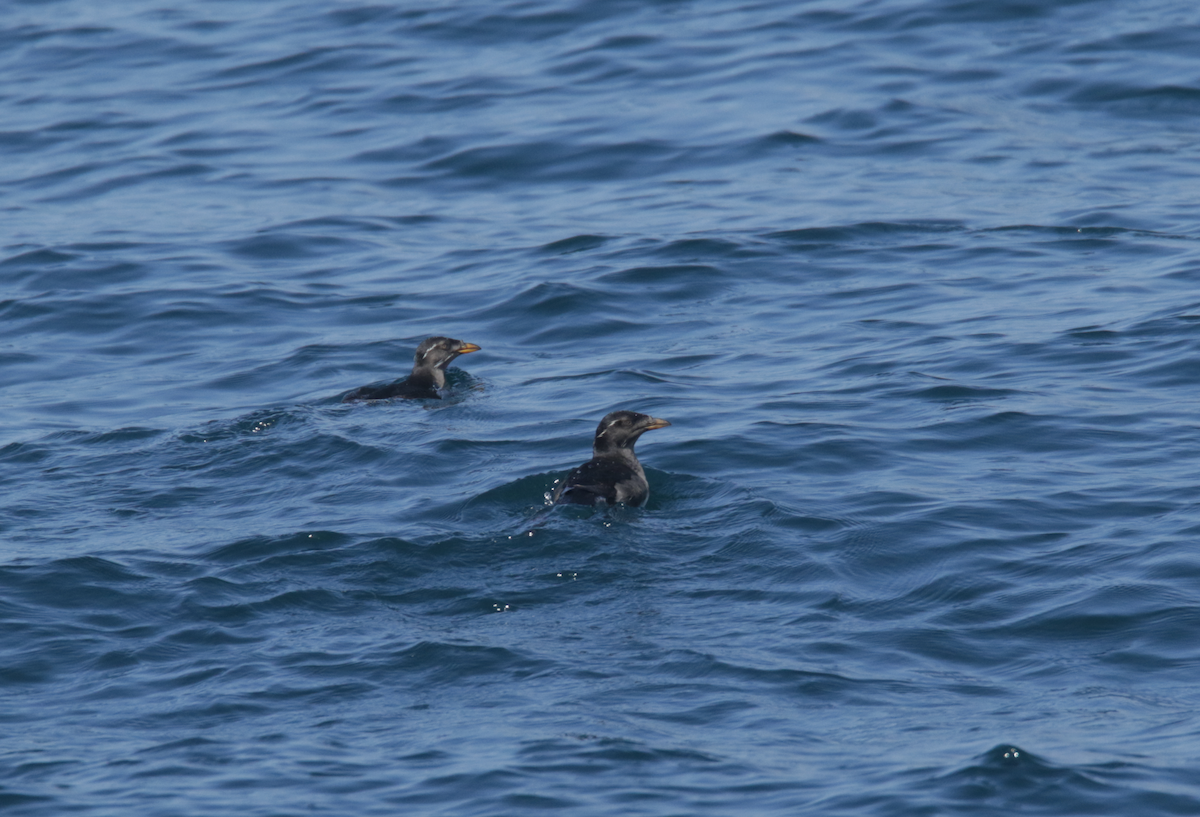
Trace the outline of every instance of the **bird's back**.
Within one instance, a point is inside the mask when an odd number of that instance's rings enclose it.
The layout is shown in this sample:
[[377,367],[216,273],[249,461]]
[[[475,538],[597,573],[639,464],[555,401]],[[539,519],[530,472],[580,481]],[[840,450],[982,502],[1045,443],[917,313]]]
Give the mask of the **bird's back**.
[[411,382],[415,379],[411,377],[404,380],[380,386],[366,386],[356,389],[345,396],[341,402],[351,402],[361,400],[374,400],[398,398],[413,399],[440,399],[439,393],[431,384]]
[[640,467],[635,467],[622,459],[607,457],[597,457],[579,466],[569,474],[554,499],[554,504],[574,504],[593,505],[601,503],[614,505],[620,502],[633,506],[641,505],[648,496],[648,484]]

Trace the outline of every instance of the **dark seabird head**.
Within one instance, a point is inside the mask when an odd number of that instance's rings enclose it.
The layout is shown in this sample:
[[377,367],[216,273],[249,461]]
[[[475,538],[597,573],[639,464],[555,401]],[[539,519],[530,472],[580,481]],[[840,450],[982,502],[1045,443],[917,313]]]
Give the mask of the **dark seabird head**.
[[635,445],[640,436],[647,431],[666,427],[672,424],[666,420],[635,412],[624,410],[619,410],[606,415],[599,423],[594,440],[593,455],[598,457],[624,450],[632,453]]
[[480,346],[451,338],[436,336],[428,338],[419,345],[414,355],[413,375],[419,378],[423,375],[431,379],[437,388],[445,387],[445,368],[460,355],[480,350]]

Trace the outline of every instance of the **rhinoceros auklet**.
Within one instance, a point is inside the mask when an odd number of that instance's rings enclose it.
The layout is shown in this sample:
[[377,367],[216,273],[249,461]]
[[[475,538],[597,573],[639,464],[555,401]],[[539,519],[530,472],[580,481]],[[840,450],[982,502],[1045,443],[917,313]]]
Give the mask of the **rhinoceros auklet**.
[[644,432],[669,426],[669,421],[634,412],[622,410],[608,414],[599,423],[593,445],[593,458],[572,471],[554,494],[553,504],[612,505],[623,503],[632,506],[640,506],[648,498],[649,488],[643,469],[634,452],[634,447],[638,439]]
[[460,355],[476,351],[482,348],[477,345],[450,338],[437,336],[428,338],[419,345],[415,353],[412,373],[404,380],[381,386],[363,386],[349,393],[343,398],[342,402],[396,398],[408,398],[441,399],[438,390],[446,385],[445,368]]

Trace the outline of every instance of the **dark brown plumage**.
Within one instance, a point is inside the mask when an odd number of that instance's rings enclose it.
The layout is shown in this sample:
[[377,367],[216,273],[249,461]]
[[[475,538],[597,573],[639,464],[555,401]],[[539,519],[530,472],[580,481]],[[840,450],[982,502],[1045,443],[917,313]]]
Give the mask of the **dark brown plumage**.
[[573,470],[554,494],[553,504],[613,505],[623,503],[632,506],[642,506],[649,494],[649,486],[642,467],[634,452],[634,447],[639,437],[647,431],[670,426],[669,421],[634,412],[622,410],[610,413],[602,419],[597,429],[593,446],[593,458]]
[[415,399],[440,399],[439,389],[445,386],[445,368],[460,355],[476,351],[482,347],[455,339],[437,336],[428,338],[419,345],[415,353],[412,373],[404,380],[380,386],[363,386],[343,396],[342,402],[396,398]]

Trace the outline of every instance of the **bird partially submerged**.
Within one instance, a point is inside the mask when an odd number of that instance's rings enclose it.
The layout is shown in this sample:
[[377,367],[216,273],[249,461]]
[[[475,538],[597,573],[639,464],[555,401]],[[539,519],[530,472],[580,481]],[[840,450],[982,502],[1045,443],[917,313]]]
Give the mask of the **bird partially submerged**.
[[343,397],[342,402],[396,398],[417,399],[440,399],[439,389],[444,388],[446,381],[445,370],[459,355],[477,351],[482,347],[451,338],[437,336],[428,338],[419,345],[415,352],[412,373],[404,380],[381,386],[366,386],[358,388]]
[[632,506],[642,506],[649,494],[649,486],[642,467],[634,452],[634,446],[641,435],[647,431],[670,426],[668,421],[635,412],[622,410],[607,414],[600,422],[594,439],[592,459],[573,470],[553,495],[553,504],[612,505],[622,503]]

